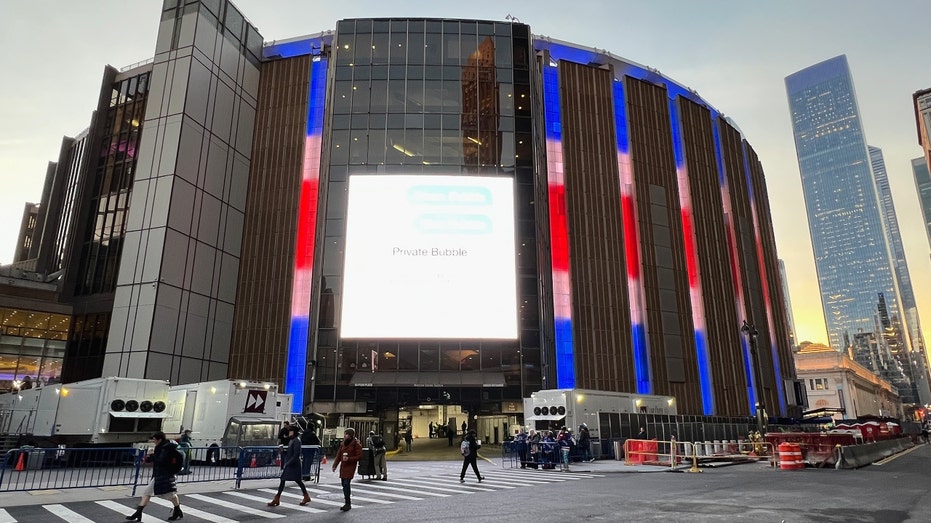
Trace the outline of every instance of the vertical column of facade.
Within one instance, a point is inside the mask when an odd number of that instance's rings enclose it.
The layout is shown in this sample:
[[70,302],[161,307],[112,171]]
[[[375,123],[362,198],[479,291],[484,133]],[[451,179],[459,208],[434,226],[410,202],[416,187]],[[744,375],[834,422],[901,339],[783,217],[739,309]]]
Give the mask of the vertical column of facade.
[[262,40],[258,33],[228,1],[183,4],[166,0],[157,40],[150,92],[128,220],[125,249],[120,268],[103,374],[164,379],[179,383],[225,378],[227,373],[250,162]]
[[557,381],[556,388],[574,388],[575,382],[573,343],[572,304],[565,188],[563,166],[558,69],[554,63],[543,64],[543,96],[546,151],[550,240],[550,255],[552,267],[555,349],[557,372]]
[[306,130],[301,178],[300,200],[297,220],[297,234],[295,244],[294,277],[291,294],[290,329],[286,357],[284,386],[286,393],[294,394],[293,405],[303,408],[305,391],[307,386],[306,377],[310,308],[313,280],[313,264],[316,241],[318,196],[320,172],[327,71],[328,60],[322,57],[311,62]]
[[[744,139],[743,144],[743,153],[757,261],[759,267],[760,285],[767,328],[764,339],[768,339],[772,365],[771,369],[776,403],[772,402],[772,391],[766,403],[772,406],[779,405],[778,413],[786,413],[786,400],[782,369],[782,362],[785,356],[780,351],[777,339],[785,339],[785,336],[778,336],[786,324],[783,317],[777,322],[774,314],[773,299],[779,300],[780,288],[776,283],[778,279],[775,264],[775,243],[772,239],[771,223],[761,223],[761,216],[770,216],[769,212],[759,212],[759,207],[769,201],[765,196],[765,185],[759,161],[754,151]],[[769,239],[769,243],[764,250],[764,242]],[[760,356],[759,361],[761,365],[764,360]],[[761,190],[755,190],[758,185]]]
[[679,111],[679,98],[669,100],[673,148],[675,160],[685,257],[695,344],[695,352],[697,361],[699,385],[701,391],[702,407],[704,415],[711,415],[714,411],[714,399],[712,387],[712,378],[706,330],[705,313],[702,298],[702,286],[693,220],[689,174],[684,148],[682,133],[682,123]]
[[[735,290],[734,297],[738,326],[748,319],[746,293],[744,289],[744,269],[740,253],[738,224],[740,220],[738,216],[739,187],[732,187],[733,172],[739,171],[739,158],[735,153],[736,131],[719,116],[715,121],[713,129],[723,205],[725,224],[728,240],[728,251],[731,267],[731,274]],[[755,413],[756,391],[757,387],[749,341],[746,337],[741,336],[742,359],[747,390],[747,413]]]
[[652,383],[647,333],[643,283],[641,275],[641,260],[638,216],[636,195],[636,186],[631,166],[629,133],[626,110],[626,102],[623,82],[616,80],[613,84],[613,97],[618,169],[623,224],[624,246],[626,263],[628,298],[630,306],[632,345],[632,359],[634,370],[635,391],[640,394],[650,394],[652,390]]

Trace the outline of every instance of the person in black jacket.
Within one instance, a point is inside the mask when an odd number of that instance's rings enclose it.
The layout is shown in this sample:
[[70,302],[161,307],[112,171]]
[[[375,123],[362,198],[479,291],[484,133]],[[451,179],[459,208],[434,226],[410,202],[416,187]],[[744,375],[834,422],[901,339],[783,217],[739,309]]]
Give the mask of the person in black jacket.
[[481,447],[476,438],[476,432],[473,430],[467,433],[460,448],[463,455],[463,463],[460,476],[460,482],[464,483],[466,470],[470,464],[479,482],[485,479],[483,476],[481,476],[477,467],[477,452]]
[[174,509],[168,520],[173,521],[183,517],[177,492],[175,475],[166,469],[167,463],[173,453],[177,452],[174,447],[174,443],[167,439],[165,433],[160,431],[151,436],[156,445],[152,453],[144,458],[147,463],[153,463],[152,478],[144,490],[139,504],[135,512],[125,518],[129,520],[142,521],[142,512],[152,496],[159,496],[171,500]]
[[298,504],[305,505],[312,501],[302,480],[302,465],[301,461],[302,453],[302,448],[301,441],[298,436],[298,430],[296,426],[289,427],[288,446],[283,464],[278,490],[272,501],[267,503],[268,506],[278,506],[280,503],[280,497],[285,485],[286,481],[295,481],[300,488],[303,494],[303,500]]

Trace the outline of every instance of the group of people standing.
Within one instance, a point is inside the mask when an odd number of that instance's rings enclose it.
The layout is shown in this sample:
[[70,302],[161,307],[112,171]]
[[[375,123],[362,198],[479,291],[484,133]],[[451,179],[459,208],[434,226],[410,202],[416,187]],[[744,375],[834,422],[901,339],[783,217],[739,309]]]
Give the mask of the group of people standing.
[[591,450],[590,431],[584,422],[579,427],[577,436],[573,436],[571,429],[564,426],[558,432],[516,429],[513,440],[522,468],[535,467],[542,464],[545,468],[560,462],[567,464],[572,456],[577,456],[581,461],[590,462],[594,460]]

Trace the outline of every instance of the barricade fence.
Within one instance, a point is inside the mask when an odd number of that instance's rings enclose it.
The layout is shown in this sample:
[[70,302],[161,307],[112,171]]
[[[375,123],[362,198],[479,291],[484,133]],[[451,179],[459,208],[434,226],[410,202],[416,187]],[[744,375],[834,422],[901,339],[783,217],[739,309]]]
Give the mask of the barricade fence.
[[569,447],[563,447],[553,441],[541,441],[537,443],[511,441],[502,443],[502,468],[513,468],[556,469],[564,471],[569,470],[571,458]]
[[775,448],[771,443],[760,441],[741,441],[685,442],[674,440],[654,440],[628,439],[623,444],[623,459],[626,465],[646,465],[667,466],[671,468],[675,468],[688,462],[694,467],[702,460],[711,461],[715,459],[729,459],[750,457],[767,458],[774,469],[776,462]]
[[[132,487],[133,496],[137,487],[148,483],[151,477],[151,465],[145,463],[146,450],[125,447],[115,448],[38,448],[25,447],[6,451],[0,464],[0,492],[120,486]],[[274,479],[281,475],[282,448],[274,446],[246,447],[211,447],[180,448],[186,457],[184,467],[175,477],[178,484],[214,481],[235,481],[235,487],[239,489],[243,480]],[[305,480],[318,482],[322,453],[318,445],[304,445],[302,449],[302,472]]]

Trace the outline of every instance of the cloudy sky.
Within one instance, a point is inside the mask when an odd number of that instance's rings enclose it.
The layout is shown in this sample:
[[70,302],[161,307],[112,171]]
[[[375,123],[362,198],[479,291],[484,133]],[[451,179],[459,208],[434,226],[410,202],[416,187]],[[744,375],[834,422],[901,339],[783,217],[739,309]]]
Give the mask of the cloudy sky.
[[[233,1],[269,42],[333,29],[341,18],[404,16],[504,20],[508,14],[531,26],[532,33],[602,49],[655,69],[696,91],[736,122],[759,155],[767,177],[779,257],[785,260],[799,340],[827,342],[784,87],[784,77],[807,66],[844,53],[851,65],[868,143],[883,149],[914,287],[924,324],[931,325],[931,273],[929,249],[909,161],[921,155],[911,103],[912,92],[931,86],[931,70],[927,66],[926,2],[921,0],[882,2],[859,0],[784,0],[777,2],[748,2],[744,0],[535,1],[479,0],[470,2],[355,0],[324,2],[305,0],[241,0]],[[99,91],[104,65],[122,67],[152,56],[162,0],[8,0],[0,18],[0,72],[0,212],[0,265],[11,262],[24,202],[38,202],[48,161],[56,161],[62,136],[75,136],[87,126]]]

